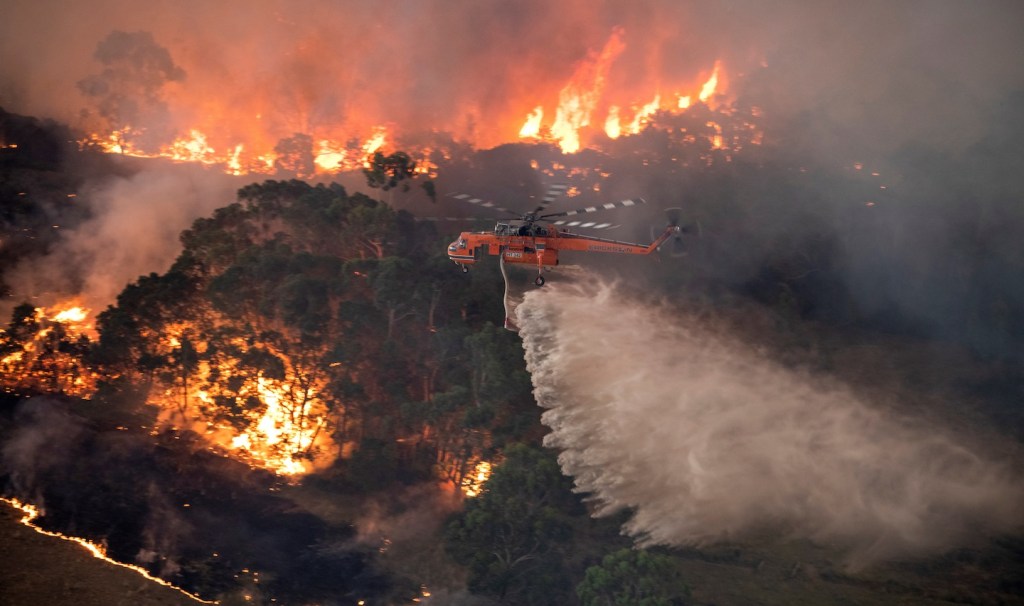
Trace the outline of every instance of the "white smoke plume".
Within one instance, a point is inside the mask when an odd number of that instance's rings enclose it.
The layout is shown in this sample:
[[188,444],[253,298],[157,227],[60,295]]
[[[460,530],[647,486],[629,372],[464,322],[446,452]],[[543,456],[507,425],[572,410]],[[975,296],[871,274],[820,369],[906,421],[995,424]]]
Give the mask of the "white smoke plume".
[[664,306],[632,301],[629,293],[594,283],[589,286],[558,284],[528,293],[517,311],[528,365],[545,423],[551,430],[544,444],[559,449],[562,468],[596,504],[598,515],[628,508],[635,512],[623,530],[643,544],[699,545],[764,536],[812,540],[844,548],[854,569],[885,558],[937,553],[987,535],[1020,529],[1024,484],[1010,464],[970,446],[951,429],[873,405],[842,384],[792,370],[741,341],[708,329],[701,320]]
[[68,296],[76,296],[82,304],[96,312],[115,302],[116,297],[126,285],[145,274],[166,271],[181,250],[179,236],[194,220],[234,201],[239,179],[200,166],[168,164],[137,172],[129,176],[101,179],[85,186],[79,196],[80,203],[89,205],[93,216],[74,229],[65,229],[57,245],[45,256],[28,258],[10,272],[7,279],[17,293],[38,298],[43,305]]

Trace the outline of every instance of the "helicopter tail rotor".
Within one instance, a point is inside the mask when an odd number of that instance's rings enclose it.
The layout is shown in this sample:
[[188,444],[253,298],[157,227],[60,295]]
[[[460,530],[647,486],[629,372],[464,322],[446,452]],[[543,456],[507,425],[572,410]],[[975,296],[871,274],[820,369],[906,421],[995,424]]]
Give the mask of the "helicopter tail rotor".
[[[688,252],[686,244],[683,238],[683,234],[700,235],[701,229],[699,222],[695,222],[685,225],[680,225],[683,211],[682,208],[675,207],[665,209],[667,219],[670,226],[679,228],[671,239],[671,244],[667,243],[661,247],[662,251],[672,257],[680,257],[685,256]],[[652,238],[655,232],[653,225],[652,227]]]
[[666,216],[668,220],[669,225],[674,226],[679,226],[680,221],[682,213],[682,208],[678,207],[671,207],[665,209]]

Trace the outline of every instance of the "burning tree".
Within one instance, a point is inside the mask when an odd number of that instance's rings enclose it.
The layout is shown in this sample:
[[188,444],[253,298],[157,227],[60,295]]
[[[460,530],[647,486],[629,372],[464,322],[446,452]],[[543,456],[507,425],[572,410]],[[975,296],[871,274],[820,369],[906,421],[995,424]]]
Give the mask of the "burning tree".
[[86,362],[91,343],[82,324],[89,312],[79,307],[41,309],[25,302],[15,308],[7,328],[0,331],[0,366],[3,389],[9,392],[38,393],[42,392],[78,396],[89,394],[94,389],[96,375]]
[[[195,222],[182,236],[184,251],[167,274],[145,276],[126,288],[99,320],[100,339],[95,356],[109,372],[107,381],[142,386],[166,423],[201,433],[225,451],[285,475],[305,474],[364,447],[429,477],[433,462],[457,485],[479,467],[490,444],[491,428],[507,421],[502,409],[516,394],[529,403],[529,380],[520,373],[516,390],[501,382],[517,364],[506,361],[510,339],[500,348],[493,335],[483,341],[461,333],[454,351],[431,350],[437,322],[449,317],[461,322],[462,314],[451,309],[466,302],[453,296],[445,307],[438,294],[450,275],[418,270],[410,257],[429,256],[419,246],[429,240],[411,233],[423,229],[384,204],[360,194],[350,195],[341,187],[270,181],[240,189],[239,201]],[[460,398],[451,384],[465,380],[473,387]],[[464,376],[469,355],[481,368],[472,376]],[[452,356],[444,362],[430,361],[434,354]]]
[[78,82],[78,89],[94,103],[94,109],[104,129],[112,133],[119,151],[126,152],[133,146],[133,139],[151,135],[164,135],[168,133],[159,132],[160,126],[169,123],[168,111],[162,97],[162,89],[168,83],[185,79],[185,71],[174,63],[168,50],[157,44],[149,32],[132,32],[114,31],[98,44],[94,56],[103,66],[102,71]]

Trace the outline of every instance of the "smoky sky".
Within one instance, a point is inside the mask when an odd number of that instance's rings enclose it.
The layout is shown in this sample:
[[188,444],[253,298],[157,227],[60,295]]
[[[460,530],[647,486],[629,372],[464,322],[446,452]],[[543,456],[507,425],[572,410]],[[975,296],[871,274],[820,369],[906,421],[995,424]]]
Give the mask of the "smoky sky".
[[857,568],[890,558],[933,554],[989,536],[1020,529],[1024,483],[1008,452],[981,448],[971,430],[909,413],[911,407],[888,404],[866,396],[834,378],[788,368],[777,361],[769,350],[713,327],[715,323],[661,304],[635,301],[629,290],[605,284],[592,275],[573,283],[558,283],[528,293],[517,311],[527,362],[548,433],[544,444],[558,450],[562,468],[603,514],[629,508],[633,513],[623,530],[643,544],[698,545],[771,537],[773,541],[808,539],[841,548],[849,566]]
[[1014,2],[755,2],[744,0],[708,3],[665,1],[623,2],[426,2],[406,1],[389,3],[300,1],[137,3],[115,0],[76,4],[53,1],[7,3],[0,39],[0,105],[12,111],[75,122],[86,101],[74,85],[97,72],[96,45],[113,31],[150,33],[188,77],[167,87],[168,103],[178,128],[185,128],[205,110],[203,103],[174,103],[181,96],[222,100],[273,123],[279,137],[333,123],[394,123],[406,130],[453,130],[489,146],[512,138],[528,111],[540,103],[551,105],[578,63],[602,48],[615,27],[623,28],[626,48],[610,72],[607,87],[621,103],[646,103],[650,94],[705,73],[720,59],[736,93],[750,80],[751,93],[764,108],[794,116],[812,112],[817,143],[826,148],[846,145],[862,150],[916,137],[947,145],[976,134],[994,100],[1024,79],[1019,30],[1024,21],[1024,7]]

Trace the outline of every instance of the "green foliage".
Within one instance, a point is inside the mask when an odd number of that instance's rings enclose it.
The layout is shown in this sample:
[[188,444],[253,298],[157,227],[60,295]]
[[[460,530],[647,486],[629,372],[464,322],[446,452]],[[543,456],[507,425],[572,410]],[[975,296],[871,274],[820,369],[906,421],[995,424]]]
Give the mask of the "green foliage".
[[457,562],[467,566],[470,572],[469,587],[473,592],[491,596],[509,604],[565,604],[570,590],[566,581],[564,547],[572,538],[571,518],[582,510],[579,501],[571,492],[569,479],[562,475],[557,463],[551,453],[532,446],[517,444],[506,449],[504,461],[495,469],[479,497],[468,500],[465,509],[448,527],[445,539],[447,550]]
[[343,449],[351,459],[338,463],[355,485],[370,491],[392,482],[426,478],[431,471],[458,484],[477,463],[536,425],[536,413],[518,339],[488,322],[475,327],[466,308],[493,294],[489,279],[485,292],[453,270],[431,227],[411,221],[410,217],[362,194],[349,195],[343,187],[290,180],[252,184],[238,190],[239,201],[196,221],[181,237],[185,249],[168,273],[141,277],[98,319],[101,338],[94,358],[129,382],[150,386],[153,399],[182,418],[253,434],[250,439],[260,439],[259,417],[270,409],[264,389],[271,383],[290,422],[307,428],[321,446],[308,450],[304,444],[282,444],[274,448],[292,449],[294,457],[312,457],[318,450]]
[[679,562],[672,556],[638,549],[622,549],[604,557],[600,566],[592,566],[587,569],[583,581],[575,588],[583,606],[681,606],[687,602],[689,591],[679,572]]
[[397,452],[394,443],[375,438],[368,438],[361,441],[352,459],[347,462],[348,476],[351,482],[361,490],[371,492],[383,489],[394,482],[398,469]]

